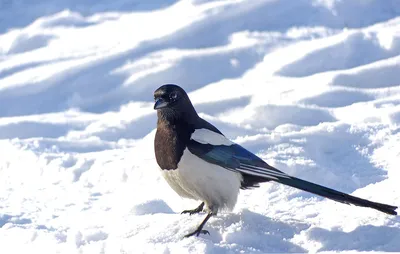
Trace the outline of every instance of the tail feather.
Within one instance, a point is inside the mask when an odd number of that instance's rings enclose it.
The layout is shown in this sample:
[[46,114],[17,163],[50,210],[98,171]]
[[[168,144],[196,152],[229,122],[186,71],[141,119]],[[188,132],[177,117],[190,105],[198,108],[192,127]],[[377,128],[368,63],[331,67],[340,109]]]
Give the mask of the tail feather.
[[373,208],[382,212],[393,215],[397,215],[396,208],[398,207],[385,204],[374,202],[346,194],[329,188],[306,181],[293,177],[288,178],[278,178],[277,182],[293,187],[315,194],[324,197],[331,199],[335,201],[347,204],[352,204],[357,206]]

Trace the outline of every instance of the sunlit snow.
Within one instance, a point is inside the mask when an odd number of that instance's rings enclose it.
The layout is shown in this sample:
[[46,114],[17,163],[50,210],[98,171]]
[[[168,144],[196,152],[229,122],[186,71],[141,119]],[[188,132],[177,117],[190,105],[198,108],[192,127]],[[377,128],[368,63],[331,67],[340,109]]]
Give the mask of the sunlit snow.
[[203,219],[204,215],[180,215],[181,210],[195,208],[200,203],[182,199],[169,187],[161,176],[154,158],[153,145],[157,117],[153,109],[153,91],[164,83],[176,83],[187,91],[201,116],[211,122],[229,137],[286,173],[374,201],[400,206],[400,2],[396,0],[220,0],[116,1],[41,0],[37,1],[0,1],[0,253],[248,253],[340,251],[400,251],[400,217],[391,216],[369,209],[341,204],[275,183],[266,183],[253,190],[242,191],[233,213],[222,213],[210,219],[205,228],[211,234],[186,239],[182,238]]

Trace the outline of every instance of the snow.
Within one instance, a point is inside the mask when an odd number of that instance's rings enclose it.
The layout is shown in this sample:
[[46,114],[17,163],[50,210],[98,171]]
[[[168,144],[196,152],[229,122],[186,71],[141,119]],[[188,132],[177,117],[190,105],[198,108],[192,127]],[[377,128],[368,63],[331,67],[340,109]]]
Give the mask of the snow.
[[185,88],[201,116],[214,124],[232,140],[241,144],[284,172],[298,177],[375,201],[399,206],[400,109],[400,3],[396,0],[296,0],[222,0],[134,1],[118,0],[108,3],[69,0],[57,1],[42,0],[38,1],[0,1],[0,239],[2,253],[227,253],[400,251],[400,218],[383,214],[374,210],[340,204],[295,189],[272,183],[262,184],[260,188],[241,192],[233,213],[222,213],[210,219],[205,228],[212,234],[194,238],[182,239],[205,215],[180,215],[181,210],[197,207],[198,202],[182,199],[173,192],[161,176],[154,158],[153,145],[156,117],[153,107],[153,91],[164,83],[176,83]]

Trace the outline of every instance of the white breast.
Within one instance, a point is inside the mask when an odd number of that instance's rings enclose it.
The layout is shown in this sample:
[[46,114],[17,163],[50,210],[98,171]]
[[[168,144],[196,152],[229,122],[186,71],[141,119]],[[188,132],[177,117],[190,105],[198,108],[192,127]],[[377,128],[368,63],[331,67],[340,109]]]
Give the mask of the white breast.
[[162,173],[164,177],[169,184],[180,196],[197,200],[204,201],[209,210],[216,212],[223,209],[232,210],[236,203],[241,184],[242,178],[240,173],[233,172],[214,164],[208,163],[193,154],[186,148],[176,170],[163,170]]

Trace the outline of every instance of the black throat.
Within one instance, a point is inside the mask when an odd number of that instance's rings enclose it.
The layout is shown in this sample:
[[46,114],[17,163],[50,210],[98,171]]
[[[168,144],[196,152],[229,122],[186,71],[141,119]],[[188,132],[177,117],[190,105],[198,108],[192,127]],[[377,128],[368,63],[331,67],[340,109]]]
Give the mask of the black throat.
[[[191,135],[195,129],[195,119],[185,117],[184,115],[178,115],[168,109],[166,110],[157,111],[158,116],[157,127],[154,143],[154,145],[156,160],[160,168],[164,170],[172,170],[176,169],[186,147]],[[193,117],[198,117],[196,112],[195,114]]]

